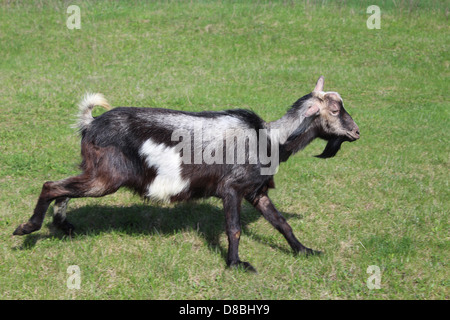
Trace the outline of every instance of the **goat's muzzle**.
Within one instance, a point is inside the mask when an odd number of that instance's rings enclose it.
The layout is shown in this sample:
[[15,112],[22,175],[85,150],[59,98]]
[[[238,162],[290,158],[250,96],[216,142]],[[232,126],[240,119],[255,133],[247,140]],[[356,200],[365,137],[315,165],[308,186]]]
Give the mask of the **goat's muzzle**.
[[349,141],[354,141],[359,139],[360,138],[360,134],[359,127],[357,126],[352,129],[352,130],[347,132],[347,136],[349,139]]

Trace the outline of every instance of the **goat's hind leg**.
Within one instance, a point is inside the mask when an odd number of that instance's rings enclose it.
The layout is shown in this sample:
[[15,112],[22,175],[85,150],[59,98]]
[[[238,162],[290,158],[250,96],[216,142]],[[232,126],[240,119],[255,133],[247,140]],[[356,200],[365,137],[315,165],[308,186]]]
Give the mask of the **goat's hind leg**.
[[53,182],[51,181],[44,183],[42,190],[33,214],[29,221],[18,226],[12,235],[23,235],[31,233],[40,229],[42,225],[47,209],[52,201],[56,200],[55,204],[57,207],[56,224],[70,229],[70,225],[65,220],[65,210],[59,209],[67,200],[67,198],[94,197],[99,197],[113,193],[121,186],[120,182],[110,180],[107,184],[100,180],[87,174],[82,174],[78,176]]
[[50,204],[55,198],[48,195],[53,188],[56,182],[47,181],[49,182],[44,183],[43,187],[33,214],[31,218],[25,223],[19,225],[13,233],[13,235],[23,235],[31,233],[40,229],[42,225],[46,212]]
[[72,234],[74,230],[74,226],[70,223],[67,221],[66,216],[67,206],[70,199],[69,197],[63,197],[61,198],[57,198],[55,201],[53,208],[53,225],[65,233],[65,234],[70,235]]
[[226,223],[226,231],[228,239],[229,244],[227,258],[227,266],[234,268],[242,267],[244,270],[257,273],[256,271],[250,263],[241,261],[239,258],[238,250],[241,232],[240,214],[240,210],[242,198],[237,195],[237,194],[233,192],[223,198],[224,209],[225,213]]

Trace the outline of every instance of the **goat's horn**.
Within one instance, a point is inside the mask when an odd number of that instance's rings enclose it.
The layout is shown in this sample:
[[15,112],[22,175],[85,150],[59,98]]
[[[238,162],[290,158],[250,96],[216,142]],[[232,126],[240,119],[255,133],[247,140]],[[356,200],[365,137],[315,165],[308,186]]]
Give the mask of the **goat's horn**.
[[320,76],[313,91],[323,91],[324,85],[324,77],[322,76]]

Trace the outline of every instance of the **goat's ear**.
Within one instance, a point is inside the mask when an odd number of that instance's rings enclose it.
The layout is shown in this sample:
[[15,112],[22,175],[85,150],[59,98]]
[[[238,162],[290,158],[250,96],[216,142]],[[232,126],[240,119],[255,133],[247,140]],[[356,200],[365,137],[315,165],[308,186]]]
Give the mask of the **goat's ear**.
[[324,87],[324,77],[322,76],[320,76],[313,91],[320,92],[318,91],[323,91]]
[[307,109],[307,110],[304,115],[306,117],[310,117],[314,115],[317,115],[319,111],[319,107],[317,103],[316,103],[312,105]]

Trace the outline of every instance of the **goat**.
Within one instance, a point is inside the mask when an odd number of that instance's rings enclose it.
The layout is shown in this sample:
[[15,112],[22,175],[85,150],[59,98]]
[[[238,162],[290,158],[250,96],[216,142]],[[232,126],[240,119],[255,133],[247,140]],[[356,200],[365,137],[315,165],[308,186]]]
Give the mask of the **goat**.
[[[117,107],[93,119],[91,112],[96,105],[111,109],[108,103],[101,94],[87,95],[81,103],[78,126],[81,136],[82,171],[80,175],[57,181],[45,182],[32,216],[29,221],[18,226],[13,235],[25,235],[40,229],[50,203],[55,200],[53,224],[69,234],[75,229],[66,219],[66,210],[69,199],[84,197],[101,197],[115,192],[122,187],[129,188],[144,198],[173,202],[214,196],[222,199],[225,215],[228,243],[227,266],[232,267],[240,266],[249,271],[255,271],[251,264],[241,261],[238,254],[238,249],[241,232],[240,215],[241,202],[244,198],[250,203],[284,236],[294,252],[308,254],[320,253],[301,244],[294,235],[291,227],[275,207],[268,196],[268,189],[274,188],[273,172],[261,174],[263,169],[267,169],[275,162],[278,167],[278,160],[284,162],[292,155],[304,148],[317,137],[329,141],[319,158],[327,158],[335,156],[344,141],[354,141],[359,139],[359,128],[344,108],[342,99],[337,92],[323,92],[324,79],[321,75],[312,92],[296,101],[281,119],[271,122],[266,122],[253,112],[241,109],[216,112],[187,112],[156,108]],[[264,151],[271,156],[269,163],[260,157],[251,157],[249,152],[244,161],[237,161],[238,154],[226,158],[233,163],[194,159],[194,164],[190,161],[199,151],[219,161],[225,157],[221,152],[226,140],[226,151],[240,151],[228,138],[233,132],[238,139],[242,133],[252,131],[256,133],[248,137],[243,145],[246,151],[257,145],[259,152]],[[191,142],[196,140],[196,129],[207,138],[192,146]],[[180,148],[181,136],[187,147]],[[180,135],[179,129],[186,133]]]

